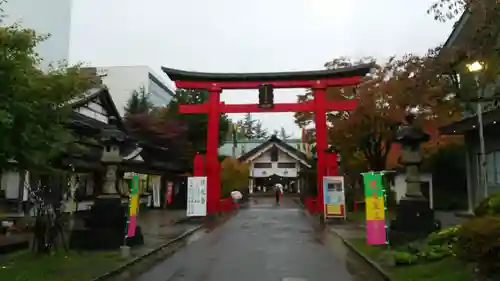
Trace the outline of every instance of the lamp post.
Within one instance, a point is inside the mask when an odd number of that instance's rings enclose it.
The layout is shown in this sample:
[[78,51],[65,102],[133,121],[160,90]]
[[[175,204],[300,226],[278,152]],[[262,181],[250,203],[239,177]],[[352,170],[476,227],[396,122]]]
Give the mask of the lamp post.
[[480,150],[479,180],[479,184],[483,187],[484,191],[484,197],[486,198],[488,195],[487,174],[486,165],[485,144],[484,139],[483,121],[482,116],[482,106],[481,99],[483,95],[483,90],[480,90],[479,74],[484,68],[484,63],[477,61],[466,65],[468,71],[474,75],[474,79],[477,89],[477,96],[478,100],[477,105],[477,113],[479,138]]

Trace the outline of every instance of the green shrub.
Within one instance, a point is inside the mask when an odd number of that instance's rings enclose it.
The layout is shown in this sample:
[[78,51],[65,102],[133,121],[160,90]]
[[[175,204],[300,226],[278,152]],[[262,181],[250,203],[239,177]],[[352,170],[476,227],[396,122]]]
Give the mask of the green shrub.
[[421,250],[418,254],[418,255],[421,260],[430,261],[435,261],[443,259],[450,256],[454,255],[454,248],[453,244],[445,244],[441,245],[428,245],[422,249]]
[[416,241],[399,248],[398,250],[393,252],[393,255],[396,265],[405,265],[437,261],[455,255],[456,245],[458,238],[458,233],[461,228],[460,226],[456,226],[448,228],[430,234],[426,240]]
[[457,247],[457,253],[459,257],[464,260],[474,262],[478,264],[478,268],[482,274],[487,276],[493,274],[500,274],[500,217],[490,216],[485,216],[472,219],[464,223],[458,232]]
[[461,227],[462,226],[458,225],[457,226],[446,228],[436,232],[430,234],[427,239],[427,244],[432,245],[451,245],[456,243],[458,238],[458,233]]
[[393,251],[392,254],[396,265],[410,265],[415,264],[417,263],[419,258],[418,257],[417,255],[408,252],[402,251]]
[[480,217],[489,215],[491,216],[500,214],[500,192],[497,192],[482,200],[479,205],[475,208],[474,212],[477,217]]

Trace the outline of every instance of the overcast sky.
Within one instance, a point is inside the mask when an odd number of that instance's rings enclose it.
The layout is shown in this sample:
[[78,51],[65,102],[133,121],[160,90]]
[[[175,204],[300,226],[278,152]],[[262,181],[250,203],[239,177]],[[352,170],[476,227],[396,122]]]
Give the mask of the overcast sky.
[[[425,11],[433,0],[385,0],[381,1],[367,0],[148,0],[74,0],[72,24],[71,51],[71,62],[84,61],[96,66],[129,65],[149,65],[161,75],[160,66],[196,71],[213,72],[266,72],[322,69],[325,62],[339,56],[359,57],[372,56],[381,59],[410,52],[423,53],[429,48],[444,42],[451,31],[452,23],[445,24],[436,22]],[[293,113],[274,113],[270,114],[255,114],[269,130],[278,129],[282,126],[299,138],[301,130],[294,124]],[[228,103],[255,103],[258,99],[257,91],[226,91],[221,98]],[[290,102],[296,100],[296,95],[302,93],[303,89],[279,90],[275,95],[275,102]],[[241,114],[233,114],[232,118],[241,118]]]

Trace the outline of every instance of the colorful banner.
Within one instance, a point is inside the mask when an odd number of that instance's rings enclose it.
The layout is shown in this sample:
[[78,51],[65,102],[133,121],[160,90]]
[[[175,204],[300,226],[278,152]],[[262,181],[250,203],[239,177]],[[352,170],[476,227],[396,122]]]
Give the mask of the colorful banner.
[[126,237],[131,237],[135,236],[137,220],[137,215],[139,204],[139,191],[138,193],[139,185],[139,176],[135,174],[134,174],[131,181],[131,186],[129,196],[129,213],[127,226]]
[[151,176],[151,181],[153,197],[153,207],[158,208],[162,207],[161,206],[160,192],[161,190],[161,176]]
[[324,196],[324,212],[325,218],[334,217],[341,217],[346,218],[345,207],[345,197],[344,182],[344,178],[340,176],[327,176],[323,178]]
[[166,200],[167,205],[171,205],[172,204],[173,190],[173,184],[172,182],[168,182],[167,184],[166,195]]
[[366,230],[367,244],[374,245],[381,245],[389,243],[387,238],[388,230],[386,220],[387,216],[386,214],[387,210],[386,203],[386,192],[383,181],[384,172],[371,172],[369,173],[363,173],[364,188],[366,211]]

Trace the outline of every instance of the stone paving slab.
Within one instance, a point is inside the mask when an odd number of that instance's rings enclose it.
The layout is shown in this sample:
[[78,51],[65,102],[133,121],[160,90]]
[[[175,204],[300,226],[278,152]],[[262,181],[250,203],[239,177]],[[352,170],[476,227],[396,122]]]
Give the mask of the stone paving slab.
[[[143,234],[145,238],[145,244],[134,248],[134,254],[139,254],[153,249],[193,228],[198,226],[198,224],[191,225],[181,224],[177,224],[177,222],[186,219],[186,210],[159,210],[153,209],[146,212],[139,213],[138,218],[138,223],[142,228]],[[0,247],[21,242],[29,241],[33,238],[31,233],[16,233],[9,235],[0,235]],[[83,220],[77,218],[73,223],[73,227],[83,227]]]

